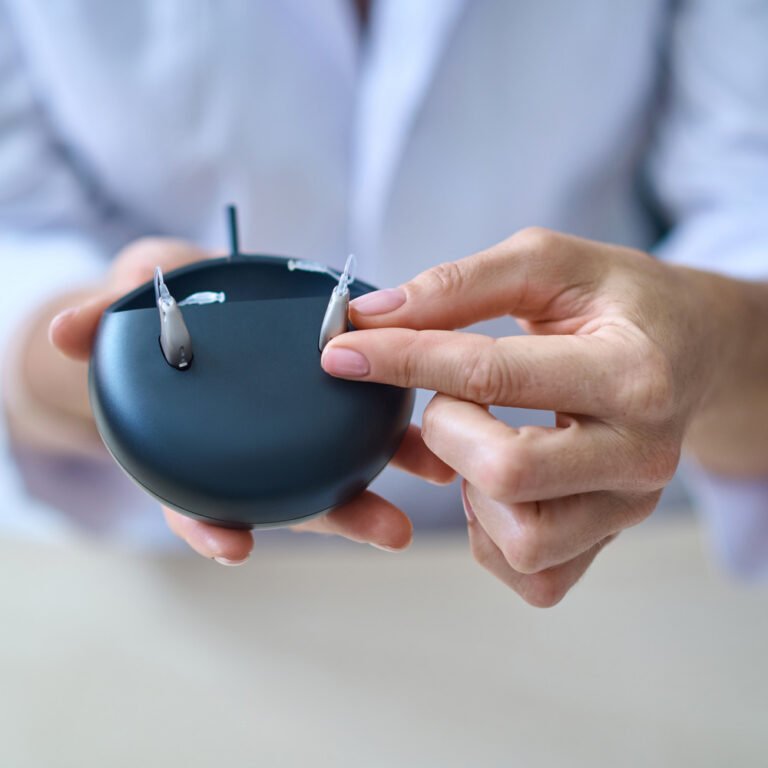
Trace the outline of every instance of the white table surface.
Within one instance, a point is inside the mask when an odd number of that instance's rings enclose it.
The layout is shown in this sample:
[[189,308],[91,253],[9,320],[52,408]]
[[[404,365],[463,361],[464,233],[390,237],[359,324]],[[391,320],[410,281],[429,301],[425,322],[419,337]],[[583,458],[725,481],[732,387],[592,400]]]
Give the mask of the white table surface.
[[626,533],[605,551],[586,578],[557,609],[530,609],[470,561],[463,536],[423,536],[406,555],[392,555],[364,547],[264,539],[248,566],[228,569],[193,557],[128,554],[90,541],[60,546],[3,539],[0,543],[0,762],[2,768],[205,766],[525,766],[675,766],[768,766],[768,590],[731,585],[707,563],[694,522],[686,517],[646,525]]

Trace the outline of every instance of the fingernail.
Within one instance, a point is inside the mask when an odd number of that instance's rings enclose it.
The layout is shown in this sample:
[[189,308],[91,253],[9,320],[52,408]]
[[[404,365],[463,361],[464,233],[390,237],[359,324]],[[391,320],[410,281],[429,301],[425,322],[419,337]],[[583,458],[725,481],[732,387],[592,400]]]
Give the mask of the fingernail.
[[247,556],[240,560],[234,560],[223,557],[214,557],[213,559],[218,563],[224,566],[239,566],[245,563],[250,558]]
[[380,550],[388,552],[393,552],[391,553],[402,551],[399,549],[379,544],[373,542],[369,542],[370,546]]
[[80,306],[76,307],[72,307],[64,310],[55,315],[51,321],[50,326],[52,328],[62,322],[74,316],[80,311]]
[[326,347],[321,359],[322,365],[325,371],[333,375],[344,377],[361,377],[367,375],[370,371],[370,365],[366,357],[358,351],[345,348]]
[[72,307],[58,313],[50,322],[48,328],[48,339],[50,343],[54,344],[54,336],[60,325],[75,316],[79,312],[80,308],[78,307]]
[[401,288],[379,290],[366,294],[358,298],[351,302],[350,308],[359,314],[364,316],[382,314],[391,312],[402,306],[406,300],[406,296],[405,291]]
[[465,483],[461,483],[461,492],[464,512],[468,523],[473,523],[476,521],[476,517],[474,511],[470,502],[467,495],[466,490]]

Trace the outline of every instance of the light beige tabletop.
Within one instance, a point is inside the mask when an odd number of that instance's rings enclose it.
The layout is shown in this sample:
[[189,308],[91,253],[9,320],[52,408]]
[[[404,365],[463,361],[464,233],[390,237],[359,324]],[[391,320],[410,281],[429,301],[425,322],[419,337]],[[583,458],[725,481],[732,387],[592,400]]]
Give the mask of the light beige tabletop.
[[543,766],[768,766],[768,592],[731,585],[707,563],[694,523],[688,517],[643,525],[614,542],[565,602],[549,612],[529,608],[470,561],[463,536],[422,536],[407,554],[391,555],[368,548],[265,537],[248,566],[228,569],[193,557],[135,555],[85,542],[57,545],[0,540],[0,768],[196,766]]

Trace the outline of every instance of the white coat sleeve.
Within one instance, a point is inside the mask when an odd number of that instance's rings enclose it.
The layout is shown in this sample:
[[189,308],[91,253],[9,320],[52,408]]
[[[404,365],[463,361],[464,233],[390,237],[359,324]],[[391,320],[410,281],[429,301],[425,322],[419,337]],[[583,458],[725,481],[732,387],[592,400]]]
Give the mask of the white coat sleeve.
[[[93,281],[105,272],[115,240],[102,204],[57,138],[23,54],[7,6],[0,0],[0,278],[0,364],[4,369],[11,343],[27,316],[51,296]],[[33,455],[12,445],[0,412],[0,485],[3,500],[0,510],[0,531],[58,535],[75,522],[73,513],[84,507],[79,498],[64,515],[56,500],[68,497],[67,489],[61,489],[63,479],[80,488],[94,485],[86,476],[103,477],[104,471]],[[29,478],[41,481],[48,478],[51,492],[45,497],[30,487]]]
[[[651,188],[671,229],[656,251],[659,257],[677,263],[748,279],[768,281],[768,3],[763,0],[681,0],[675,7],[665,72],[665,92],[649,162]],[[709,526],[716,551],[732,570],[742,575],[768,577],[768,477],[740,481],[716,477],[694,467],[689,469],[692,491]]]
[[10,15],[0,0],[0,264],[5,283],[14,289],[5,291],[0,307],[0,327],[6,332],[17,324],[16,320],[47,295],[67,289],[103,272],[106,264],[106,230],[95,192],[91,189],[51,127],[15,35]]

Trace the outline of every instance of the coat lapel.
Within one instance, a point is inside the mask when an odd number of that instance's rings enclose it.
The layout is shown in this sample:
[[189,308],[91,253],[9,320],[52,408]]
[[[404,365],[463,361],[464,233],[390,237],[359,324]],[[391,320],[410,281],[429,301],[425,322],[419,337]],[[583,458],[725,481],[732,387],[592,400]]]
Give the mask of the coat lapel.
[[379,0],[373,4],[373,15],[360,75],[355,126],[351,185],[350,244],[361,259],[362,273],[372,277],[376,248],[393,180],[415,116],[428,91],[441,55],[449,39],[466,0]]

